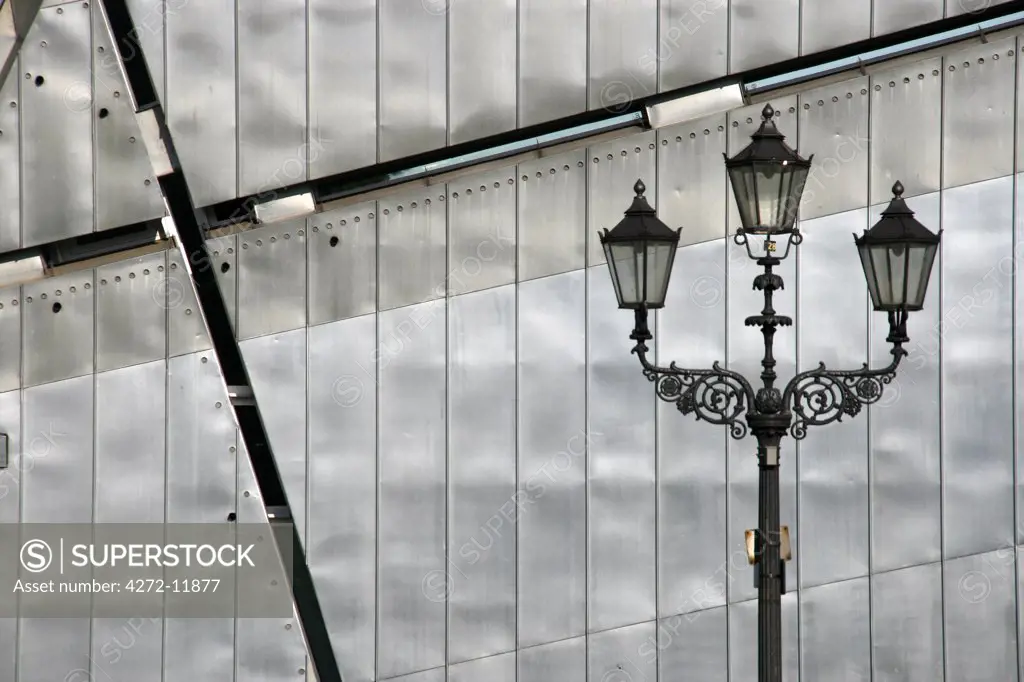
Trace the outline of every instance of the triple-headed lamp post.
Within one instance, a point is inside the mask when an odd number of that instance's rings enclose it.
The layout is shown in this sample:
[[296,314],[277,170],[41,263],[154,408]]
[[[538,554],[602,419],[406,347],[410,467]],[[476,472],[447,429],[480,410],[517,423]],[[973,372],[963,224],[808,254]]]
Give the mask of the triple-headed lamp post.
[[[759,473],[758,528],[747,536],[748,557],[756,566],[754,579],[758,592],[758,682],[781,682],[781,596],[785,590],[785,563],[788,557],[788,529],[779,527],[779,445],[786,432],[798,440],[806,437],[807,427],[828,424],[859,413],[863,405],[877,402],[905,354],[907,314],[922,308],[941,233],[935,235],[915,219],[902,197],[903,187],[898,181],[893,188],[894,197],[878,223],[859,237],[854,235],[874,309],[888,314],[892,361],[881,369],[829,370],[824,365],[795,375],[783,389],[777,389],[773,340],[777,327],[792,326],[792,318],[778,314],[773,307],[773,292],[783,289],[783,280],[773,270],[803,238],[797,224],[797,212],[813,156],[805,160],[789,147],[773,122],[774,110],[769,104],[763,111],[761,124],[747,147],[725,162],[743,225],[733,237],[765,271],[754,278],[753,287],[764,292],[764,307],[760,314],[745,318],[745,326],[759,326],[765,342],[760,387],[755,390],[744,376],[714,363],[711,369],[682,369],[673,362],[667,367],[654,366],[648,359],[648,310],[663,308],[680,233],[662,223],[644,197],[643,181],[635,184],[636,198],[617,227],[600,235],[620,308],[635,310],[635,327],[631,335],[645,376],[654,383],[658,397],[711,424],[728,426],[732,437],[740,440],[749,432],[756,438]],[[764,239],[761,253],[755,253],[755,240]]]

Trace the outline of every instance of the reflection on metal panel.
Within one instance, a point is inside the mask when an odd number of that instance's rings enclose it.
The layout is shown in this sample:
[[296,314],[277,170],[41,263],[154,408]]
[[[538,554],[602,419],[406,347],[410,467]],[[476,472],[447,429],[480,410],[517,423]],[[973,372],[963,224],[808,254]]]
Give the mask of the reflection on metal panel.
[[659,130],[657,207],[659,217],[673,229],[683,227],[679,243],[684,246],[724,237],[726,228],[726,173],[721,159],[726,147],[726,118],[723,114]]
[[96,268],[96,372],[104,371],[164,358],[166,353],[166,288],[160,285],[165,279],[165,251]]
[[800,219],[805,220],[865,206],[867,201],[868,155],[868,90],[869,82],[865,76],[801,94],[799,98],[799,113],[800,153],[805,159],[814,156],[812,168],[807,179],[801,204]]
[[585,149],[524,163],[519,166],[519,227],[518,236],[520,281],[561,273],[585,267],[586,188]]
[[583,636],[534,647],[518,650],[518,682],[549,682],[554,679],[563,682],[585,682],[587,665],[586,656],[586,641]]
[[[800,17],[800,0],[775,0],[771,2],[761,2],[757,0],[730,0],[730,72],[735,73],[778,62],[798,56]],[[725,0],[714,0],[714,5],[725,4]]]
[[21,51],[22,82],[21,155],[23,246],[30,246],[93,232],[93,167],[90,9],[77,2],[63,7],[40,9]]
[[602,436],[587,432],[586,405],[585,273],[578,271],[519,285],[519,407],[519,485],[530,505],[519,520],[518,626],[520,646],[549,642],[583,634],[586,626],[586,447]]
[[[93,376],[88,376],[26,389],[23,393],[23,430],[21,472],[22,523],[74,523],[93,518]],[[18,661],[19,676],[25,680],[63,680],[72,671],[80,670],[79,679],[90,679],[90,622],[86,619],[21,619]]]
[[378,0],[379,154],[380,161],[397,159],[445,146],[447,142],[447,12],[450,3],[443,0],[425,0],[421,3],[404,0]]
[[872,657],[874,679],[878,682],[941,682],[943,678],[942,570],[941,564],[935,563],[875,575],[871,579]]
[[20,196],[21,171],[19,162],[20,150],[20,135],[19,85],[21,81],[17,60],[11,74],[0,89],[0,150],[0,253],[20,248],[22,242]]
[[[877,36],[929,23],[943,18],[943,0],[900,0],[900,2],[893,2],[886,0],[874,0],[873,15],[873,35]],[[976,0],[961,0],[966,3],[979,4]]]
[[657,643],[657,622],[647,622],[636,625],[616,629],[590,635],[588,643],[588,682],[607,682],[611,680],[655,680],[657,676],[657,657],[648,651],[652,643]]
[[373,357],[376,335],[376,316],[369,315],[309,329],[308,390],[308,515],[306,548],[311,570],[344,680],[351,682],[371,682],[374,678],[375,655],[376,521],[376,387]]
[[800,26],[801,30],[801,54],[807,55],[831,48],[852,43],[869,38],[871,33],[872,0],[804,0],[801,4]]
[[655,94],[657,86],[657,62],[650,62],[650,48],[658,41],[658,0],[591,0],[589,7],[589,108],[618,112],[631,101]]
[[601,438],[593,438],[588,449],[588,631],[606,630],[656,618],[656,523],[655,400],[650,383],[638,369],[636,359],[629,351],[632,344],[629,337],[634,321],[629,311],[619,310],[606,266],[588,269],[588,421],[591,433],[602,432]]
[[[21,391],[14,390],[0,394],[0,432],[8,434],[9,466],[0,472],[0,523],[20,523],[20,481],[23,459],[21,432]],[[18,622],[17,618],[1,618],[0,623],[0,674],[5,679],[15,680],[18,651],[17,630]]]
[[1012,314],[1012,290],[1001,266],[1013,249],[1013,177],[1008,177],[944,191],[941,198],[944,230],[941,252],[943,334],[941,348],[944,557],[951,558],[1012,545],[1014,541],[1012,366],[1013,331]]
[[454,144],[514,129],[517,122],[517,0],[490,0],[486,2],[452,2],[448,0],[424,0],[425,7],[449,13],[449,94],[450,142]]
[[944,621],[947,676],[949,680],[1013,680],[1017,673],[1016,611],[1015,602],[1015,550],[1011,545],[993,552],[949,561],[944,566],[943,585]]
[[[731,680],[752,680],[757,678],[757,600],[730,605],[729,610],[729,668]],[[800,682],[799,668],[798,593],[789,593],[782,597],[782,672],[784,682]]]
[[[727,650],[728,640],[726,607],[718,607],[713,609],[665,618],[659,622],[658,629],[657,655],[661,679],[699,680],[703,682],[728,682],[728,657]],[[649,643],[641,651],[641,657],[651,657],[650,650],[656,648]]]
[[306,408],[305,404],[306,384],[306,328],[290,332],[257,338],[242,342],[241,349],[266,427],[277,468],[282,478],[294,522],[301,538],[305,540],[306,514]]
[[451,584],[445,563],[446,515],[446,438],[445,373],[446,315],[444,300],[379,314],[378,340],[379,393],[378,608],[378,650],[377,677],[383,678],[445,664],[445,600]]
[[[210,344],[189,275],[183,264],[182,257],[178,248],[168,251],[168,263],[167,276],[154,284],[153,297],[158,301],[163,300],[167,309],[168,355],[173,356],[208,349]],[[236,309],[237,271],[235,267],[237,234],[208,241],[207,246],[233,326],[235,325]]]
[[377,0],[347,0],[343,4],[333,0],[308,0],[308,73],[309,107],[308,176],[313,179],[373,164],[377,161]]
[[869,135],[871,139],[871,176],[869,201],[873,204],[891,199],[891,188],[898,179],[904,186],[907,197],[939,190],[940,183],[940,157],[942,61],[939,57],[929,60],[901,67],[891,72],[873,75],[870,80],[871,114]]
[[449,596],[448,660],[452,662],[480,658],[516,648],[515,522],[519,514],[516,493],[516,286],[510,285],[451,299],[449,323],[449,491],[449,574],[454,584]]
[[[166,0],[125,0],[136,28],[136,32],[144,53],[145,59],[159,97],[162,103],[166,104],[164,85],[165,81],[164,54],[165,50],[164,29],[164,15],[182,9],[176,6],[167,7]],[[113,61],[117,58],[111,53],[109,59]],[[99,14],[94,24],[102,21]]]
[[[165,209],[158,185],[152,177],[152,167],[135,118],[135,113],[113,49],[99,3],[92,3],[92,62],[93,114],[95,141],[95,186],[96,220],[94,228],[96,232],[163,216]],[[151,38],[151,28],[139,23],[138,31],[140,40]],[[145,54],[151,69],[155,65],[149,60],[150,54],[162,55],[162,39],[158,49]],[[159,32],[160,24],[153,26]]]
[[[446,292],[446,276],[447,255],[446,251],[447,219],[445,200],[445,188],[415,189],[395,197],[379,201],[378,303],[380,311],[445,297]],[[372,214],[363,219],[374,219]]]
[[[24,307],[22,324],[24,356],[24,384],[28,386],[88,374],[93,371],[94,341],[93,325],[94,305],[92,286],[94,271],[88,270],[28,284],[23,287],[23,297],[21,303]],[[75,339],[76,343],[68,344],[66,339]]]
[[516,167],[510,167],[461,179],[449,184],[449,263],[448,288],[452,295],[467,293],[514,282],[516,270]]
[[[869,407],[871,463],[871,549],[872,571],[880,572],[941,559],[941,532],[939,360],[940,323],[940,268],[936,262],[923,310],[908,317],[908,334],[911,340],[904,348],[909,352],[892,383],[888,386],[879,402]],[[891,360],[891,344],[886,342],[889,329],[886,315],[869,311],[871,364],[875,367]],[[939,193],[909,199],[907,203],[919,221],[934,231],[940,227]],[[875,225],[888,203],[871,207],[868,224]]]
[[[805,587],[866,575],[869,568],[868,421],[864,413],[827,426],[810,428],[800,447],[799,477],[801,552],[798,556],[800,583]],[[807,321],[798,327],[800,370],[811,369],[823,361],[827,367],[841,370],[859,368],[867,359],[867,287],[859,285],[863,271],[851,233],[860,233],[868,227],[866,208],[801,223],[801,229],[805,236],[798,263],[798,275],[801,282],[812,282],[813,286],[801,287],[799,294],[799,319]],[[883,358],[877,364],[884,366],[888,361]]]
[[516,682],[516,653],[509,653],[451,666],[448,671],[448,682]]
[[801,669],[807,679],[823,682],[871,682],[871,630],[869,600],[869,578],[862,578],[801,590],[800,599]]
[[645,132],[586,149],[590,164],[587,180],[587,213],[588,221],[586,238],[588,245],[587,265],[605,264],[605,256],[597,233],[606,228],[610,230],[622,219],[624,211],[629,208],[635,195],[633,188],[637,180],[641,179],[649,189],[645,195],[652,206],[658,207],[659,203],[655,171],[657,159],[654,132]]
[[725,76],[727,69],[728,30],[729,16],[727,0],[717,0],[705,3],[695,3],[688,0],[660,0],[659,37],[656,48],[641,56],[641,69],[656,69],[659,73],[659,91],[667,91]]
[[307,147],[306,0],[248,0],[238,7],[237,33],[238,95],[238,155],[239,167],[238,190],[241,195],[258,194],[306,180],[306,165],[312,152]]
[[[682,416],[675,404],[658,401],[658,412],[659,614],[666,617],[725,604],[726,584],[733,568],[747,564],[741,536],[726,537],[726,432],[723,428]],[[726,240],[717,240],[677,250],[666,307],[659,312],[656,331],[659,365],[676,361],[681,367],[710,368],[715,361],[724,362],[726,353],[725,294]],[[639,364],[628,354],[636,375],[640,376]]]
[[587,0],[566,0],[556,3],[545,0],[519,0],[519,126],[523,127],[560,118],[583,111],[587,108],[587,96],[588,32],[587,28],[588,6]]
[[238,236],[240,250],[238,260],[238,337],[244,339],[295,329],[306,324],[306,273],[305,220],[300,219],[260,228]]
[[237,168],[235,3],[212,3],[190,2],[174,11],[165,12],[167,61],[166,66],[166,113],[169,126],[195,205],[202,206],[237,197]]
[[445,682],[446,678],[446,669],[442,667],[409,675],[405,675],[400,677],[391,678],[388,682]]
[[376,310],[376,291],[377,221],[367,218],[376,211],[376,202],[367,202],[314,216],[308,220],[309,316],[308,325],[313,325],[360,316]]
[[0,291],[0,391],[4,391],[19,388],[21,384],[22,362],[22,308],[19,304],[21,299],[21,287],[9,287]]
[[943,97],[943,187],[951,187],[1004,176],[1013,173],[1014,155],[1014,127],[1016,67],[1015,37],[992,43],[983,44],[955,52],[945,57]]

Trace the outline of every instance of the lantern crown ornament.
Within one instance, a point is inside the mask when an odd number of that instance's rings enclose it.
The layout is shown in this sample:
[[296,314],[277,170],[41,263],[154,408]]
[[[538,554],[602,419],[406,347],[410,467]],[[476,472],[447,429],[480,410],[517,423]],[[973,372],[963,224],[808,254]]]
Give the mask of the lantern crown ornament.
[[881,215],[881,219],[860,237],[854,236],[861,260],[873,305],[876,311],[917,311],[922,310],[934,260],[941,240],[942,230],[935,234],[914,218],[914,213],[903,200],[904,186],[897,180],[892,189],[894,197]]
[[625,212],[623,219],[610,231],[606,229],[599,233],[620,308],[637,310],[662,308],[664,303],[681,229],[673,230],[660,220],[644,196],[646,188],[642,180],[638,180],[634,186],[635,196],[631,205]]
[[762,122],[751,138],[751,143],[732,158],[726,157],[725,162],[741,219],[741,232],[748,235],[763,235],[770,236],[794,231],[798,210],[813,157],[804,159],[785,143],[785,137],[777,128],[774,121],[776,113],[770,103],[762,110]]

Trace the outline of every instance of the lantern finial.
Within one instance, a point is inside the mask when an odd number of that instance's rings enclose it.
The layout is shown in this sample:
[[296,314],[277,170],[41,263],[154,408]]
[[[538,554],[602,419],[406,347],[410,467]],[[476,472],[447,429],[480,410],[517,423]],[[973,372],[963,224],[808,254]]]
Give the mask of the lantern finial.
[[762,118],[765,122],[771,120],[775,113],[774,109],[769,102],[765,106],[762,112]]
[[904,187],[898,179],[893,186],[892,191],[896,199],[902,198],[904,191]]
[[638,179],[634,187],[634,191],[638,197],[642,197],[646,189],[645,185],[642,180],[643,179]]

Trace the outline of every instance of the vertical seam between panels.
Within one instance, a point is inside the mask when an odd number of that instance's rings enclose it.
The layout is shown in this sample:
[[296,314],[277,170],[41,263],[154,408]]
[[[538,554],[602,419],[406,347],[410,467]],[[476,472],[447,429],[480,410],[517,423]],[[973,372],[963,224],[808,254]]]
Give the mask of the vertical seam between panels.
[[[582,274],[583,278],[584,320],[583,330],[584,344],[584,426],[585,430],[584,465],[584,519],[585,551],[584,555],[585,575],[584,604],[585,608],[584,631],[586,656],[585,670],[588,680],[590,673],[591,587],[591,543],[590,502],[591,490],[590,469],[591,465],[590,382],[590,320],[591,316],[589,271],[587,264],[590,240],[588,225],[590,213],[589,191],[591,175],[590,166],[584,162],[584,213],[583,217],[584,247]],[[588,43],[588,108],[589,104],[589,46],[590,6],[588,1],[587,39]],[[589,153],[589,147],[584,150],[584,160]]]
[[[25,200],[24,163],[23,110],[24,100],[22,94],[22,79],[20,75],[23,65],[20,50],[15,62],[18,74],[14,88],[14,94],[16,101],[15,109],[17,113],[17,130],[18,152],[19,204],[18,219],[19,239],[18,244],[19,248],[23,247],[25,242],[24,208]],[[19,379],[19,386],[23,385],[23,372]]]
[[[445,578],[444,621],[444,641],[443,652],[445,676],[448,672],[451,630],[451,596],[453,589],[451,584],[455,577],[449,573],[451,526],[451,496],[452,492],[450,439],[452,408],[451,404],[450,375],[452,361],[451,344],[450,285],[449,281],[451,256],[450,222],[451,202],[446,200],[444,205],[445,225],[445,271],[441,302],[444,306],[445,320],[444,378],[445,396],[443,402],[445,407],[444,422],[444,460],[445,464],[444,505],[444,549],[443,572]],[[449,196],[449,188],[447,182],[441,189],[445,196]],[[445,14],[446,22],[450,16],[450,4]]]
[[[868,671],[869,681],[874,675],[874,625],[873,604],[874,542],[873,476],[874,472],[872,438],[873,431],[872,406],[866,412],[867,504],[867,535],[868,595]],[[868,141],[866,147],[866,181],[865,198],[866,204],[864,220],[865,229],[871,226],[871,211],[870,196],[872,153],[871,118],[873,113],[870,77],[867,81],[866,115],[868,134]],[[866,323],[866,334],[867,362],[872,365],[872,318],[873,307],[869,296],[865,299],[864,312]],[[896,389],[900,385],[897,378]],[[870,7],[873,16],[873,3]]]
[[[1019,299],[1017,289],[1017,267],[1012,267],[1011,275],[1011,415],[1013,466],[1013,524],[1011,540],[1014,561],[1013,566],[1014,597],[1015,611],[1016,666],[1017,680],[1021,677],[1021,657],[1020,634],[1021,629],[1020,604],[1019,555],[1016,548],[1018,532],[1018,516],[1019,508],[1017,491],[1019,471],[1017,452],[1020,445],[1020,439],[1018,410],[1019,402],[1017,393],[1019,386],[1017,367],[1020,359],[1017,350],[1018,319],[1017,308]],[[1012,177],[1011,243],[1013,262],[1015,262],[1019,244],[1018,235],[1018,213],[1019,209],[1017,165],[1019,138],[1019,126],[1018,122],[1020,85],[1019,74],[1019,36],[1014,42],[1014,109]]]
[[[938,379],[939,415],[939,473],[940,491],[939,500],[940,522],[940,597],[942,657],[943,679],[948,681],[947,641],[946,632],[946,559],[945,496],[946,492],[945,469],[945,452],[944,387],[943,316],[945,264],[943,254],[943,246],[940,242],[938,252],[940,272],[938,291],[939,301]],[[943,158],[944,154],[945,96],[945,72],[946,56],[940,57],[939,101],[939,162],[938,219],[940,232],[944,222],[944,169]]]
[[[94,541],[97,518],[97,493],[98,481],[97,460],[99,423],[97,406],[98,380],[96,358],[98,352],[97,343],[98,292],[94,286],[92,299],[93,311],[92,327],[93,345],[93,370],[90,376],[92,390],[91,421],[92,430],[91,437],[92,453],[91,490],[92,494],[91,507],[91,521],[90,538]],[[95,597],[90,593],[90,610],[88,644],[89,676],[93,677],[93,669],[96,663],[92,655],[95,638]],[[95,572],[91,567],[89,576],[94,578]],[[93,273],[93,284],[95,284],[95,268]]]
[[[21,611],[22,598],[19,593],[16,598],[16,607],[14,665],[14,682],[20,682],[20,652],[22,624]],[[24,374],[22,370],[19,380],[19,393],[18,397],[19,413],[19,449],[21,453],[19,461],[23,461],[25,449],[25,391],[23,378]],[[19,532],[19,544],[22,539],[22,530],[24,522],[25,482],[24,471],[19,466],[18,477],[19,491],[18,510]],[[19,362],[24,365],[24,318],[20,305],[18,309],[19,325]],[[23,286],[17,286],[18,298],[22,298]],[[19,129],[20,127],[20,111],[19,113]],[[20,69],[20,55],[18,64]],[[20,77],[18,88],[20,91]]]
[[[97,170],[99,166],[99,147],[98,142],[97,119],[91,115],[95,105],[95,95],[99,79],[95,63],[95,46],[94,25],[95,21],[94,12],[98,9],[93,6],[88,9],[88,63],[90,70],[89,78],[92,91],[92,100],[87,110],[90,115],[90,143],[92,178],[90,178],[92,199],[92,224],[90,233],[97,233],[99,223]],[[112,49],[117,50],[118,48],[115,44]],[[141,52],[141,40],[138,46]],[[96,339],[94,330],[94,345]]]
[[446,108],[445,115],[445,146],[451,146],[451,84],[452,80],[451,57],[451,15],[454,4],[454,0],[445,0],[444,14],[445,28],[445,73],[446,77],[445,84],[445,104]]
[[[164,432],[163,453],[163,537],[165,545],[167,541],[167,525],[169,521],[169,455],[171,385],[170,378],[170,361],[167,355],[167,348],[166,344],[163,362],[164,396]],[[163,594],[162,599],[160,674],[160,682],[166,682],[167,642],[167,596]],[[167,317],[165,308],[164,312],[165,326],[165,340],[167,334],[166,323]],[[166,269],[167,257],[166,252],[162,256]],[[192,359],[197,359],[197,353]],[[166,309],[166,299],[164,305]]]
[[[382,220],[374,220],[375,226],[375,303],[373,315],[374,319],[374,347],[371,355],[373,359],[373,373],[375,386],[374,405],[374,490],[375,496],[374,577],[374,680],[379,679],[380,659],[380,631],[381,627],[380,608],[380,586],[381,582],[380,565],[380,515],[381,507],[380,416],[381,376],[379,359],[380,341],[380,254],[380,233]],[[374,213],[379,216],[380,212],[379,202],[374,202]]]
[[[304,466],[305,479],[304,484],[305,493],[304,500],[304,530],[303,535],[304,549],[311,582],[315,586],[315,579],[313,575],[313,559],[315,555],[310,540],[310,529],[312,524],[311,505],[312,494],[310,482],[311,461],[309,432],[310,428],[310,339],[311,329],[308,325],[308,251],[309,241],[308,221],[303,221],[306,226],[306,270],[307,293],[305,302],[307,310],[306,325],[303,336],[305,348],[304,359],[304,394],[302,403],[304,407],[304,427],[303,431],[305,459]],[[300,635],[299,644],[304,649],[303,656],[307,673],[303,680],[308,680],[315,663],[312,659],[305,645],[304,637]],[[333,651],[327,614],[323,613],[323,618],[328,640],[327,644]],[[301,632],[303,623],[299,624]]]
[[[375,139],[375,155],[376,163],[380,163],[382,134],[381,129],[381,101],[382,45],[381,3],[388,0],[374,0],[375,8],[375,127],[374,135]],[[374,314],[379,313],[379,303]]]
[[[519,568],[520,526],[521,515],[519,507],[520,465],[519,409],[520,401],[520,348],[519,267],[518,247],[519,243],[519,183],[514,181],[513,186],[515,248],[513,252],[513,290],[514,320],[513,325],[514,389],[513,441],[515,482],[514,489],[516,496],[516,518],[514,538],[513,579],[513,650],[515,654],[515,680],[519,678]],[[513,180],[518,176],[518,168],[513,166]]]
[[[800,591],[801,585],[801,561],[802,553],[798,535],[800,531],[800,489],[801,485],[800,468],[801,443],[793,438],[794,444],[793,466],[794,470],[794,523],[792,540],[796,540],[797,548],[797,560],[793,561],[796,602],[796,617],[797,679],[801,679],[803,670],[802,645],[802,627]],[[802,253],[798,246],[794,251],[794,313],[793,317],[794,347],[794,377],[800,370],[801,310],[800,281]],[[803,95],[797,95],[794,99],[794,130],[798,149],[801,142],[800,106]],[[801,9],[798,13],[798,55],[802,44],[802,2]],[[799,225],[805,222],[798,212]],[[788,592],[785,584],[782,585],[784,595]]]
[[[723,167],[721,181],[724,185],[725,195],[722,219],[725,226],[723,244],[723,297],[724,306],[722,326],[724,337],[724,345],[723,350],[725,366],[730,369],[729,336],[729,274],[730,270],[729,247],[729,181],[727,173]],[[724,487],[725,509],[725,532],[723,540],[723,548],[725,552],[727,576],[731,568],[729,545],[729,532],[731,528],[730,505],[730,435],[727,430],[722,436],[724,447],[724,463],[725,483]],[[727,580],[724,587],[725,597],[725,649],[726,681],[731,680],[731,653],[730,640],[731,610],[730,606],[731,580]],[[731,114],[727,113],[725,117],[725,153],[730,152],[729,133]],[[727,39],[727,54],[729,41]]]
[[235,81],[234,86],[235,140],[235,197],[239,196],[241,192],[241,145],[240,104],[241,96],[240,89],[241,81],[239,47],[239,33],[238,29],[239,17],[239,0],[233,0],[232,5],[234,11],[233,32],[234,71]]
[[[660,681],[660,631],[659,614],[660,592],[659,582],[660,572],[660,463],[659,432],[659,407],[656,391],[650,397],[654,423],[653,454],[654,482],[654,586],[655,664],[654,674],[655,682]],[[660,205],[659,181],[660,177],[658,159],[657,131],[653,131],[651,135],[654,141],[653,182],[656,206]],[[659,360],[659,330],[660,313],[656,312],[653,319],[654,335],[652,341],[654,362],[657,367]],[[656,3],[659,22],[660,20],[660,0]],[[660,80],[656,74],[655,89],[657,91]],[[656,28],[657,35],[661,28]]]
[[[310,180],[312,176],[311,170],[310,151],[312,147],[311,103],[313,89],[311,75],[311,41],[310,36],[311,14],[310,4],[315,0],[305,0],[305,83],[306,87],[305,98],[306,109],[305,114],[305,128],[303,136],[306,147],[306,156],[304,164],[305,169],[305,180]],[[308,541],[308,515],[306,521],[306,538]],[[306,304],[307,310],[307,329],[308,327],[308,295]],[[307,360],[308,358],[308,333],[307,335]]]
[[[733,73],[732,72],[732,28],[732,0],[725,0],[727,6],[726,9],[726,75]],[[728,218],[728,209],[726,205],[726,214]]]

